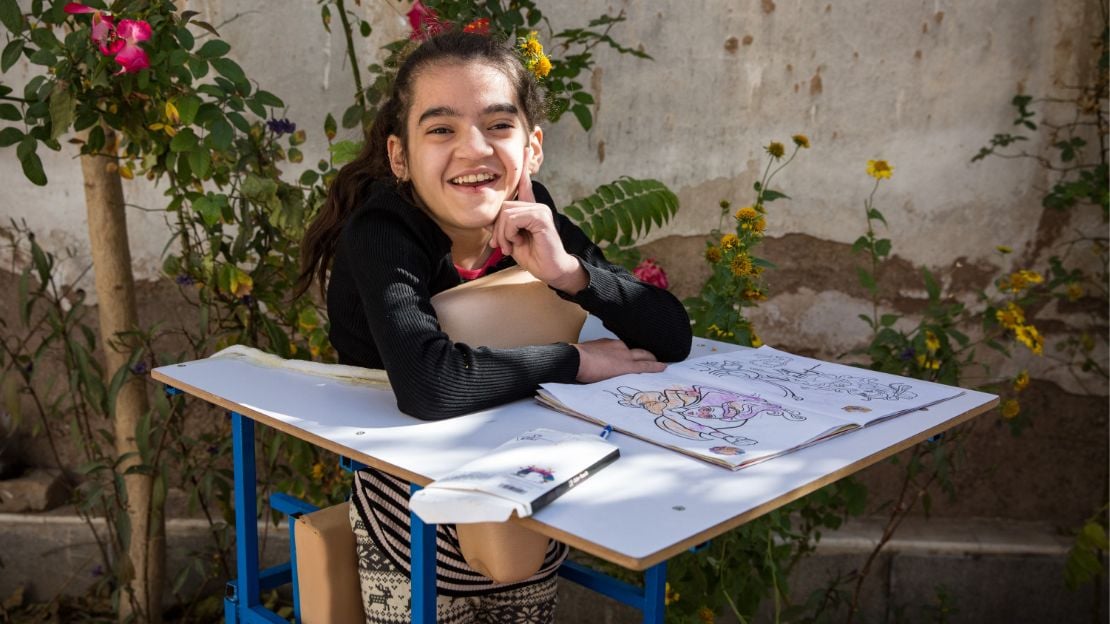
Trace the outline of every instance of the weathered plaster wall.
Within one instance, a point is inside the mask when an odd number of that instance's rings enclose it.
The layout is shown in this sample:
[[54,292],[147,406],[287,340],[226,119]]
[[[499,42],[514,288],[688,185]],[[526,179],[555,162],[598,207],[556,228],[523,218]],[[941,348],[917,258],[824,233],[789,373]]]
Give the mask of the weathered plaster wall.
[[[1000,270],[1043,260],[1050,252],[1043,246],[1060,228],[1043,215],[1039,200],[1047,181],[1042,171],[1029,161],[996,159],[970,165],[970,158],[995,132],[1009,129],[1013,115],[1009,100],[1015,92],[1043,94],[1059,82],[1076,82],[1087,63],[1088,39],[1100,17],[1094,0],[948,2],[940,0],[861,0],[835,3],[806,0],[718,0],[693,4],[677,0],[547,2],[543,8],[555,27],[576,26],[604,11],[624,10],[629,20],[612,31],[622,43],[642,47],[656,60],[647,62],[599,48],[597,67],[586,79],[596,97],[594,129],[584,134],[570,117],[548,129],[543,179],[565,203],[620,175],[660,178],[678,193],[682,207],[675,221],[650,236],[646,250],[664,262],[680,295],[695,293],[707,270],[701,259],[705,234],[717,224],[718,200],[747,203],[764,162],[763,145],[801,131],[814,142],[776,181],[793,199],[772,204],[764,253],[781,267],[768,275],[773,297],[752,314],[767,342],[832,357],[864,341],[867,327],[855,318],[870,307],[856,280],[848,247],[864,228],[861,205],[873,182],[863,172],[867,158],[886,158],[896,167],[893,179],[883,184],[877,203],[890,222],[896,260],[886,282],[892,308],[912,314],[924,296],[913,267],[924,264],[940,274],[951,293],[967,301]],[[306,164],[323,150],[322,120],[327,111],[340,115],[354,89],[340,36],[324,33],[315,1],[270,3],[262,0],[189,0],[186,4],[218,28],[251,78],[287,100],[287,116],[309,132]],[[44,158],[51,184],[43,190],[26,183],[12,149],[0,157],[0,216],[25,220],[51,247],[72,246],[78,253],[73,272],[87,265],[84,207],[78,165],[71,152]],[[141,279],[156,279],[166,238],[160,191],[143,180],[126,183],[136,274]],[[406,33],[405,5],[393,0],[367,1],[358,7],[376,27],[360,51],[368,63],[379,45]],[[1069,377],[1031,360],[1032,371],[1077,391]],[[1017,252],[1005,259],[993,251],[997,244],[1011,245]],[[3,80],[19,83],[19,71]]]

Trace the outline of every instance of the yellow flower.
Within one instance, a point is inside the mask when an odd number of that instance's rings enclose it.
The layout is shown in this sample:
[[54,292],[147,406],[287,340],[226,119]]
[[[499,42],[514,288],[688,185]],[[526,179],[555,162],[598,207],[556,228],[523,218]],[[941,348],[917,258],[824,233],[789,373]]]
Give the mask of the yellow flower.
[[730,250],[734,248],[739,245],[739,239],[734,233],[728,233],[721,237],[720,244],[721,248],[725,250]]
[[528,61],[527,67],[536,78],[542,78],[548,75],[552,68],[551,62],[547,56],[542,54]]
[[1043,355],[1043,350],[1044,342],[1043,338],[1037,329],[1031,325],[1018,325],[1014,330],[1016,339],[1027,347],[1036,355]]
[[928,370],[938,370],[941,363],[938,359],[928,358],[923,354],[919,354],[915,359],[919,367]]
[[886,160],[868,160],[867,165],[867,174],[876,179],[888,179],[892,177],[893,168]]
[[933,353],[937,351],[940,347],[940,341],[934,333],[930,331],[926,331],[925,341],[925,345],[929,353]]
[[803,134],[797,134],[792,136],[792,139],[795,145],[801,148],[810,148],[810,142],[808,138]]
[[1072,302],[1078,301],[1084,294],[1084,289],[1079,283],[1069,283],[1066,289],[1067,299]]
[[716,616],[713,610],[712,610],[704,606],[698,610],[697,615],[698,619],[704,624],[713,624],[716,620]]
[[1004,419],[1012,419],[1020,413],[1020,405],[1016,399],[1008,399],[1003,402],[1001,408],[1001,414]]
[[754,222],[752,226],[755,232],[762,232],[766,229],[766,224],[765,219],[761,218]]
[[1044,279],[1038,272],[1029,270],[1022,270],[1013,273],[1007,278],[1002,278],[999,282],[999,289],[1003,291],[1012,291],[1016,293],[1023,291],[1031,286],[1043,283]]
[[1003,254],[1007,254],[1012,253],[1013,249],[1009,246],[1004,245],[996,246],[996,250]]
[[673,603],[678,602],[680,598],[680,594],[672,590],[668,581],[665,586],[665,606],[668,606]]
[[1014,329],[1024,324],[1025,318],[1023,310],[1014,302],[1010,302],[1004,309],[996,310],[995,317],[1005,329]]
[[716,263],[720,261],[722,257],[721,249],[715,246],[711,246],[707,248],[705,254],[705,258],[711,263]]
[[756,289],[747,289],[742,292],[742,296],[745,300],[754,301],[761,301],[766,300],[766,295],[762,292]]
[[523,53],[528,56],[535,57],[543,54],[544,50],[542,44],[537,40],[538,32],[536,31],[531,31],[527,38],[522,38],[519,45]]
[[742,277],[751,275],[753,271],[753,266],[750,258],[747,254],[741,253],[732,258],[729,269],[735,277]]
[[751,334],[751,346],[756,348],[760,347],[764,344],[763,342],[754,331]]
[[759,215],[755,208],[751,206],[744,206],[736,211],[734,215],[737,220],[751,220],[756,219]]
[[1030,381],[1030,377],[1027,371],[1023,370],[1015,378],[1013,384],[1015,391],[1020,392],[1024,390],[1028,385]]
[[324,467],[322,463],[318,462],[312,466],[312,479],[317,482],[321,481],[323,477],[324,473]]
[[773,158],[778,159],[782,158],[785,153],[785,149],[782,143],[773,141],[765,148],[768,154],[770,154]]

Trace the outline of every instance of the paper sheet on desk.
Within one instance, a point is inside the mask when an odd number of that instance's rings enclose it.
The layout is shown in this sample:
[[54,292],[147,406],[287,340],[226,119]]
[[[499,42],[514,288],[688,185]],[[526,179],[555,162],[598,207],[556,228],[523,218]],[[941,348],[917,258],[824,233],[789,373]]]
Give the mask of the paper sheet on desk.
[[454,523],[499,522],[508,520],[514,511],[520,518],[529,516],[619,457],[619,449],[599,436],[567,433],[548,429],[534,429],[503,444],[484,456],[463,466],[415,493],[410,499],[410,508],[426,523]]

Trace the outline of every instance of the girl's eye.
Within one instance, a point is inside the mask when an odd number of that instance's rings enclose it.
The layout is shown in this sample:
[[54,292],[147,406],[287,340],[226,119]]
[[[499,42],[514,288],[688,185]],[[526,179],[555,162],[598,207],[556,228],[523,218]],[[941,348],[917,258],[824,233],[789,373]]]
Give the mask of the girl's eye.
[[502,130],[511,129],[515,126],[510,122],[497,122],[491,126],[491,130]]
[[452,131],[445,127],[436,127],[428,130],[428,134],[439,134],[441,135],[448,134]]

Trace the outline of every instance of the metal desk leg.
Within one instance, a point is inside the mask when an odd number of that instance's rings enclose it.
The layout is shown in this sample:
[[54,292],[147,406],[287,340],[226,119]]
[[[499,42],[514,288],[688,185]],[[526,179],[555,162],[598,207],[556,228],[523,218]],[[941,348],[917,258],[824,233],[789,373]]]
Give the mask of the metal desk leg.
[[[237,622],[260,603],[258,544],[256,512],[256,478],[254,436],[254,421],[232,411],[233,458],[234,470],[234,502],[236,521],[236,557],[237,579],[225,602],[225,618],[229,622]],[[235,619],[226,618],[230,613],[235,613]]]
[[[436,618],[436,525],[424,523],[415,513],[410,512],[410,558],[411,580],[411,611],[413,624],[433,624]],[[422,488],[413,483],[410,488],[410,493],[414,493]]]
[[666,562],[664,561],[650,568],[645,571],[644,585],[643,620],[644,624],[660,624],[664,623],[666,584]]

